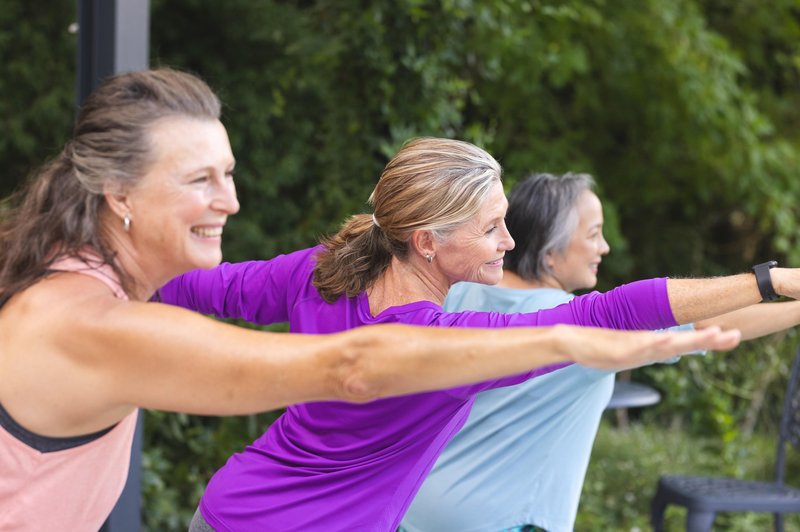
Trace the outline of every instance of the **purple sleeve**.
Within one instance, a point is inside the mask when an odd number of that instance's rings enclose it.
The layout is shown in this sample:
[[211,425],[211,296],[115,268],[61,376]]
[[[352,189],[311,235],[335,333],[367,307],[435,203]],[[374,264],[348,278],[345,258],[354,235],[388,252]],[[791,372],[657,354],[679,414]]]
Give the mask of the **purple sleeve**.
[[551,309],[544,309],[531,313],[506,314],[487,312],[472,312],[444,313],[440,318],[440,325],[449,326],[477,327],[540,326],[564,324],[626,330],[651,330],[670,327],[677,325],[668,300],[666,278],[657,278],[625,284],[605,293],[594,292],[576,297],[570,301]]
[[267,324],[287,321],[296,288],[292,282],[293,278],[303,277],[297,274],[300,269],[309,268],[310,249],[282,256],[266,261],[251,261],[239,263],[224,263],[213,269],[191,271],[172,280],[158,291],[159,301],[222,318],[237,318],[260,324]]
[[[439,318],[439,325],[469,327],[543,326],[565,324],[627,330],[653,330],[677,325],[669,303],[665,277],[626,284],[605,293],[594,292],[576,297],[570,301],[551,309],[544,309],[531,313],[506,314],[487,312],[473,312],[443,313]],[[451,389],[449,393],[459,396],[467,396],[485,390],[518,384],[532,378],[557,370],[571,363],[560,363],[539,368],[523,374]]]

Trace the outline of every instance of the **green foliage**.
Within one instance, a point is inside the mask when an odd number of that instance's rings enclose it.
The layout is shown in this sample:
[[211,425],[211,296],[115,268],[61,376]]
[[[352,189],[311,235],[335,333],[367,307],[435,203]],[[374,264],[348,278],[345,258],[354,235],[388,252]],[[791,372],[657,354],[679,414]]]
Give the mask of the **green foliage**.
[[[319,2],[301,3],[180,1],[153,3],[153,62],[179,65],[198,71],[218,88],[228,105],[226,119],[240,164],[243,213],[233,221],[226,249],[232,258],[267,256],[313,242],[320,233],[333,230],[347,215],[367,209],[366,199],[386,159],[409,137],[425,134],[461,137],[485,145],[505,166],[508,186],[530,171],[589,171],[597,175],[610,216],[613,254],[607,262],[606,284],[657,274],[716,274],[739,270],[768,251],[795,261],[798,182],[793,176],[798,163],[796,138],[776,134],[775,119],[783,132],[789,130],[776,104],[759,107],[761,100],[792,102],[796,95],[785,88],[779,94],[747,84],[749,70],[727,38],[709,28],[703,10],[715,13],[721,27],[738,17],[723,18],[712,2],[604,1],[531,2],[522,0],[490,1]],[[769,43],[788,49],[779,63],[756,63],[757,68],[776,70],[785,87],[793,80],[794,26],[786,22]],[[784,20],[796,20],[785,1],[777,11]],[[184,35],[194,32],[205,37],[187,46]]]
[[[724,476],[753,480],[768,480],[774,477],[775,439],[761,435],[739,438],[726,442],[713,438],[693,436],[678,429],[667,430],[663,428],[635,423],[627,430],[615,429],[605,421],[601,426],[585,481],[575,532],[592,532],[598,530],[650,530],[649,508],[660,474],[678,474]],[[736,532],[771,529],[771,514],[740,513],[718,514],[714,529]],[[675,506],[669,506],[665,515],[665,530],[684,530],[685,509]],[[788,455],[788,478],[796,478],[800,468],[800,457],[790,451]],[[786,531],[800,531],[800,515],[787,515]]]
[[762,107],[767,110],[779,133],[796,142],[800,133],[800,91],[800,22],[797,15],[800,6],[796,0],[777,0],[770,3],[770,9],[763,9],[763,4],[757,0],[706,0],[701,6],[710,27],[725,35],[750,72],[742,81],[758,93]]
[[0,115],[3,131],[0,137],[0,159],[3,169],[0,179],[0,198],[5,197],[19,186],[24,178],[44,161],[58,152],[69,134],[75,110],[75,76],[76,36],[68,31],[69,26],[75,19],[75,2],[63,1],[49,2],[46,10],[32,2],[16,1],[5,1],[0,12]]
[[[795,175],[800,159],[800,11],[796,0],[461,0],[337,0],[277,1],[151,0],[151,64],[175,66],[200,73],[219,92],[225,104],[224,117],[237,159],[237,183],[243,210],[226,228],[225,254],[229,261],[265,257],[314,243],[320,234],[334,230],[347,215],[368,210],[367,198],[387,158],[410,136],[437,135],[471,140],[489,149],[504,165],[507,188],[531,171],[583,171],[595,174],[605,204],[608,238],[614,251],[603,264],[601,288],[639,277],[659,275],[714,275],[741,270],[768,257],[799,265],[800,182]],[[713,470],[721,462],[751,467],[738,442],[749,434],[774,432],[795,337],[768,340],[732,354],[686,358],[675,366],[639,370],[636,378],[656,384],[666,397],[660,406],[643,412],[641,420],[660,427],[682,427],[692,440],[671,440],[671,447],[655,446],[646,456],[668,460],[650,467],[654,475],[661,466],[685,463],[688,469]],[[68,135],[74,108],[75,36],[66,30],[75,17],[74,0],[53,1],[45,9],[24,0],[6,0],[0,13],[0,108],[5,132],[0,141],[0,195],[5,196],[39,163],[56,153]],[[271,421],[271,415],[220,420],[154,413],[147,416],[145,496],[149,529],[183,529],[206,480],[228,455],[254,438]],[[639,510],[651,488],[613,469],[591,478],[581,519],[585,530],[647,527]],[[632,493],[636,501],[594,498],[596,482],[604,482],[603,498]],[[700,461],[691,462],[668,452],[686,452]],[[715,452],[692,453],[698,447],[713,446]]]
[[222,466],[233,453],[241,451],[244,446],[259,436],[280,413],[280,411],[254,416],[212,418],[148,411],[145,418],[142,489],[144,502],[143,523],[147,530],[185,530],[193,515],[204,489],[214,472]]
[[776,433],[783,404],[787,380],[797,345],[797,338],[793,330],[786,334],[779,334],[744,344],[732,353],[710,353],[704,356],[687,356],[674,365],[657,365],[637,370],[634,374],[636,380],[652,384],[662,392],[663,401],[643,414],[645,420],[657,422],[665,426],[680,427],[698,436],[713,437],[726,441],[749,436],[755,432]]

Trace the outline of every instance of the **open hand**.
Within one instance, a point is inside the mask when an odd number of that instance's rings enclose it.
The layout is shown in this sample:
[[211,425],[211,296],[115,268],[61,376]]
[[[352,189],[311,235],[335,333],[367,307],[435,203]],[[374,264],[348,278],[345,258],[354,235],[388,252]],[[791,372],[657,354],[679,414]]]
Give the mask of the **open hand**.
[[584,327],[564,326],[555,326],[564,329],[563,334],[568,352],[575,362],[588,367],[618,370],[641,366],[668,359],[674,356],[697,350],[725,351],[735,348],[741,340],[740,330],[735,329],[724,331],[716,326],[697,331],[674,331],[662,332],[640,331],[622,331]]

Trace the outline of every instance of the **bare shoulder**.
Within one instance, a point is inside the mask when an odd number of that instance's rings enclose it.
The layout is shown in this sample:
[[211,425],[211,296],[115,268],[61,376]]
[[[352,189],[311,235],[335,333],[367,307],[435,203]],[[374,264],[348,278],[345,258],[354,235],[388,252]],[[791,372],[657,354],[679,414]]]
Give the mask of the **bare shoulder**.
[[99,314],[126,302],[116,297],[110,287],[98,279],[78,273],[64,272],[48,276],[12,298],[0,312],[0,321],[8,320],[26,331],[25,324],[29,322],[39,327],[45,324],[48,318],[55,320],[48,323],[51,327],[81,319],[82,317]]
[[85,334],[92,324],[115,307],[127,303],[115,297],[111,289],[99,280],[82,274],[59,273],[42,280],[11,298],[0,310],[0,402],[26,428],[46,434],[53,428],[57,429],[55,434],[70,431],[67,423],[60,427],[52,420],[71,418],[67,405],[83,402],[82,407],[88,407],[92,399],[79,391],[86,383],[90,369],[76,357],[84,343],[93,341]]
[[105,283],[87,275],[72,273],[60,273],[45,278],[11,298],[0,311],[0,366],[4,371],[0,372],[0,394],[4,393],[4,379],[15,379],[21,374],[28,374],[38,366],[59,365],[61,358],[70,357],[81,351],[81,343],[92,341],[91,332],[102,318],[115,308],[128,303],[117,298]]

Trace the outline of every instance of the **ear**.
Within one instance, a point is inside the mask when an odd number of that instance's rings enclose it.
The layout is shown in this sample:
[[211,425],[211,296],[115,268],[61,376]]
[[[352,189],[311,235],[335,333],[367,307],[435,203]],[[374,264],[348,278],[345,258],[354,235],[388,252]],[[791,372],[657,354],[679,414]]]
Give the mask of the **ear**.
[[436,240],[434,237],[432,232],[428,230],[417,230],[413,232],[409,241],[412,252],[417,254],[422,257],[431,256],[435,256],[438,248]]
[[545,263],[548,267],[552,269],[554,267],[555,261],[555,251],[551,250],[550,250],[545,253]]
[[105,183],[103,193],[107,203],[112,212],[120,218],[122,218],[131,213],[131,207],[127,194],[117,186]]

